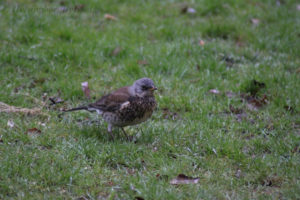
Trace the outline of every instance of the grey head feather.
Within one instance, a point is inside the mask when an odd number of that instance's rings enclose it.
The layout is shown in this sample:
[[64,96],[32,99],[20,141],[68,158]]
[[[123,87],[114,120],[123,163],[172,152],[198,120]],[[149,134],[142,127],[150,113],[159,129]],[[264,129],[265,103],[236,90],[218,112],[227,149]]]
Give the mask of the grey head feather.
[[152,96],[153,96],[153,91],[157,89],[155,86],[153,81],[149,78],[144,77],[144,78],[139,79],[134,82],[132,86],[130,86],[129,91],[132,95],[141,97]]

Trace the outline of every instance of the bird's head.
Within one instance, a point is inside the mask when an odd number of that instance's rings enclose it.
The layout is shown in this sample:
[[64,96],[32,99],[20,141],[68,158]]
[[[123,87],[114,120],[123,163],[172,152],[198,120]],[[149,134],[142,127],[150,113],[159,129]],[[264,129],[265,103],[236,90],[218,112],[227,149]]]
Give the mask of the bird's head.
[[140,97],[154,96],[153,95],[154,91],[157,90],[153,82],[150,78],[142,78],[137,80],[136,80],[132,86],[132,88],[135,94],[136,95]]

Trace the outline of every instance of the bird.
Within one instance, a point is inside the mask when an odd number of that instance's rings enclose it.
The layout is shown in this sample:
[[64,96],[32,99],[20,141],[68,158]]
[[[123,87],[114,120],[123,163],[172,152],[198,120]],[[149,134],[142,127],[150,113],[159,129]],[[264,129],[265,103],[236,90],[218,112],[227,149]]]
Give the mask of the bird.
[[109,124],[107,129],[113,139],[114,139],[112,132],[112,127],[119,127],[122,131],[128,140],[128,136],[123,127],[128,126],[139,124],[147,120],[151,117],[153,112],[157,106],[157,103],[155,99],[154,92],[157,88],[154,83],[150,78],[145,77],[135,81],[131,86],[122,87],[108,94],[103,96],[95,102],[87,105],[73,108],[63,111],[65,112],[69,112],[73,111],[84,110],[92,112],[95,111]]

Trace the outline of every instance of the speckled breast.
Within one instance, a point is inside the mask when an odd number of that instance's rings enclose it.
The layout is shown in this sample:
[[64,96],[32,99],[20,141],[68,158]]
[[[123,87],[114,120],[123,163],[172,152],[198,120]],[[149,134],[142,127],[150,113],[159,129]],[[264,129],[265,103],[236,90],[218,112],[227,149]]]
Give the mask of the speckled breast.
[[142,98],[138,97],[134,97],[129,99],[130,104],[124,108],[117,111],[118,112],[112,113],[104,113],[103,116],[104,120],[116,126],[125,126],[138,124],[143,122],[150,118],[153,112],[156,107],[156,102],[154,97]]

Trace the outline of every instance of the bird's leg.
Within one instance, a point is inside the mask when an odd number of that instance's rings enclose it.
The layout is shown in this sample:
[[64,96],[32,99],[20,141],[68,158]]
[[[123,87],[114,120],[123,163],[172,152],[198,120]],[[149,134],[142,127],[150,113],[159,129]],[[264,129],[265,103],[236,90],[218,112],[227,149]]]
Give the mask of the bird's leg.
[[114,141],[114,136],[112,132],[112,125],[110,124],[108,124],[108,131]]
[[120,127],[127,140],[129,140],[129,138],[123,127]]

